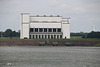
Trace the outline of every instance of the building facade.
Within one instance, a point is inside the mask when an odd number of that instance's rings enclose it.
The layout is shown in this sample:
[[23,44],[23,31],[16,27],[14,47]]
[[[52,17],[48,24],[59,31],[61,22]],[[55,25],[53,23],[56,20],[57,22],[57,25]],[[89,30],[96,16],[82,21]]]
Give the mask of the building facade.
[[40,15],[34,16],[30,16],[30,14],[28,13],[22,13],[20,17],[20,38],[22,39],[29,38],[27,39],[42,38],[48,39],[51,38],[49,39],[54,38],[65,38],[69,39],[70,37],[70,18],[61,18],[63,17],[58,15],[56,16],[51,16],[53,15],[48,16],[44,15],[45,16],[38,16]]

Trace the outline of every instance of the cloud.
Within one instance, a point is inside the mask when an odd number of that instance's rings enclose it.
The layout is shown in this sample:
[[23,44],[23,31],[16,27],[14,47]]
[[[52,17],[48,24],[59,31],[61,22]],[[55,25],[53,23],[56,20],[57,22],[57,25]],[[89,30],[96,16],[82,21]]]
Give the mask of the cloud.
[[[63,0],[50,0],[51,2],[49,4],[52,7],[54,11],[58,11],[64,14],[69,14],[70,13],[70,14],[74,14],[75,13],[75,14],[84,13],[86,11],[83,7],[81,7],[81,5],[80,6],[77,6],[78,3],[74,5],[72,4],[73,2],[76,3],[75,1],[72,0],[67,0],[66,2],[65,0],[63,1]],[[67,2],[67,1],[69,1]],[[72,3],[71,2],[72,2]]]
[[[9,28],[7,27],[11,28],[10,27],[13,29],[19,30],[19,26],[18,28],[20,20],[20,19],[19,15],[20,17],[20,13],[24,13],[26,12],[31,14],[29,15],[45,15],[43,14],[48,15],[58,15],[58,14],[63,16],[64,17],[69,17],[69,15],[72,19],[71,20],[72,25],[75,25],[75,26],[71,26],[73,27],[71,29],[75,31],[75,30],[79,31],[82,29],[79,30],[79,27],[76,26],[78,25],[79,26],[81,26],[82,23],[83,25],[82,24],[83,28],[84,28],[84,26],[92,25],[91,24],[95,22],[96,22],[97,25],[99,21],[100,22],[99,18],[100,16],[100,8],[99,3],[100,5],[100,0],[0,0],[0,26],[1,28],[1,24],[2,25],[6,26],[2,28]],[[78,28],[74,28],[76,27],[77,27]]]
[[63,12],[65,14],[71,13],[70,14],[72,13],[73,15],[74,13],[77,14],[83,14],[93,12],[97,13],[96,12],[100,13],[100,5],[99,7],[100,3],[100,0],[83,0],[85,1],[81,0],[74,0],[76,1],[72,0],[50,0],[52,2],[49,3],[50,7],[51,5],[53,9],[57,11]]

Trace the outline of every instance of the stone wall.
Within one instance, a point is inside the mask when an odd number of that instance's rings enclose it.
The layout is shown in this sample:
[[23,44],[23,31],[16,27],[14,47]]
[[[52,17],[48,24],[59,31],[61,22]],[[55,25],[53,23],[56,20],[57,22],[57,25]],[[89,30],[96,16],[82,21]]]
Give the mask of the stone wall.
[[0,46],[96,46],[96,44],[100,43],[100,40],[0,40]]

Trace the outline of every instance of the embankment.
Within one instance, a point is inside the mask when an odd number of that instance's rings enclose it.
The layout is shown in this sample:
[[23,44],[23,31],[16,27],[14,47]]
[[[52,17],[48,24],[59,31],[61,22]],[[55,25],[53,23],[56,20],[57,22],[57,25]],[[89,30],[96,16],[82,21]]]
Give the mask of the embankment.
[[0,40],[0,46],[97,46],[97,44],[100,44],[100,40]]

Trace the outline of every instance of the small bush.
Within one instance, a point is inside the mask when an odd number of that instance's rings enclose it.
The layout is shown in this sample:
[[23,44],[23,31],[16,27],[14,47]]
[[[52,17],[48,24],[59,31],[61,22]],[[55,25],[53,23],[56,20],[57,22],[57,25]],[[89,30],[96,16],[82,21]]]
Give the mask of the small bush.
[[97,44],[96,45],[96,46],[100,46],[100,43],[99,43]]

